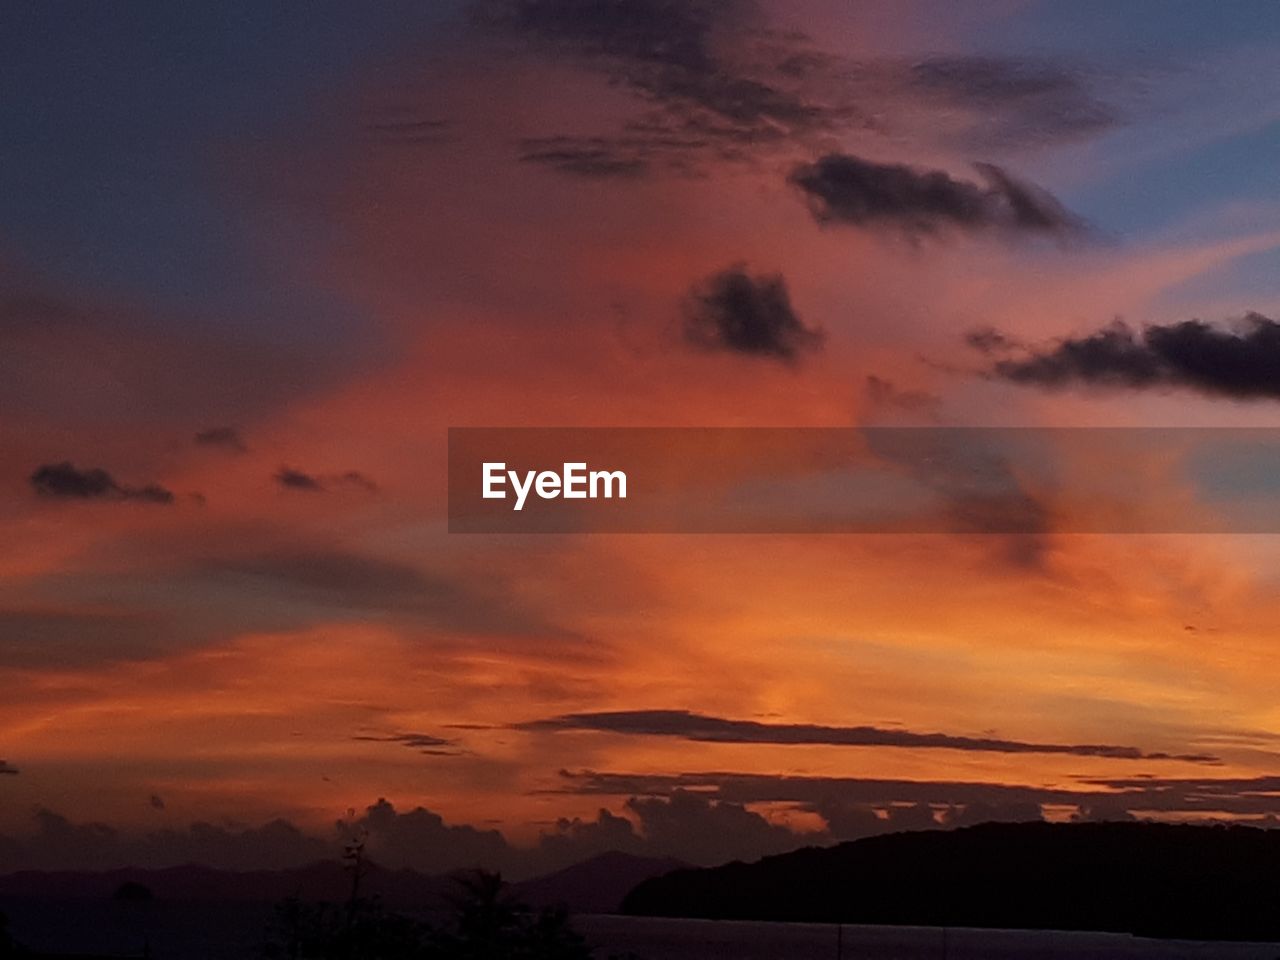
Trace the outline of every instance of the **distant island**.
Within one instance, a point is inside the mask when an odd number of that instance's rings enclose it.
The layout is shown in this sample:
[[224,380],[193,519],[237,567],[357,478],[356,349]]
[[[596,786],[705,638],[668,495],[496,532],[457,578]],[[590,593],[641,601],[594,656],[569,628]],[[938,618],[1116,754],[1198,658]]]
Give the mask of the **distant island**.
[[623,913],[644,916],[1114,932],[1153,937],[1213,940],[1280,940],[1280,831],[1241,826],[1125,823],[991,823],[957,830],[898,833],[711,868],[679,870],[641,882],[623,901]]

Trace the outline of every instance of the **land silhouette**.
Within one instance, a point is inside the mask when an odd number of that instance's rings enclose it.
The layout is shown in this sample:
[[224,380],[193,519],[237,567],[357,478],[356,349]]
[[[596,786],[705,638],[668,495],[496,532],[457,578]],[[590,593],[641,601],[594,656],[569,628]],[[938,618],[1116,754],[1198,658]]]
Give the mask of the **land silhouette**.
[[881,835],[825,848],[808,848],[750,863],[735,862],[716,868],[679,870],[641,882],[623,901],[623,912],[643,916],[1131,933],[1138,936],[1206,940],[1280,941],[1280,831],[1243,826],[1154,824],[1145,822],[1052,824],[1042,823],[988,824],[966,828]]

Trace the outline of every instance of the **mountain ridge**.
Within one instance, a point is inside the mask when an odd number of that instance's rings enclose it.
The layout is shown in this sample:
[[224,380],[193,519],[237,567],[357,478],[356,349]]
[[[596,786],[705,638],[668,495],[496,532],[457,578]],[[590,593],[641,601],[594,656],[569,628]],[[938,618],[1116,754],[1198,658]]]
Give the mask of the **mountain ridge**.
[[641,882],[623,901],[623,913],[646,916],[1114,932],[1145,936],[1210,940],[1280,940],[1280,832],[1245,826],[1137,823],[991,823],[958,829],[887,834],[823,848],[812,847],[748,863],[736,862],[711,868],[681,870]]

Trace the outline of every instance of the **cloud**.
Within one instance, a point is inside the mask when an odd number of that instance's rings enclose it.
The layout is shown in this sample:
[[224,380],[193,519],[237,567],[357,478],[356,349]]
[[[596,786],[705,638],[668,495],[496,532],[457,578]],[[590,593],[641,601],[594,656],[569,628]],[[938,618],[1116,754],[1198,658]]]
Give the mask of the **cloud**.
[[126,865],[152,868],[194,863],[229,870],[281,869],[337,859],[350,837],[364,835],[369,859],[383,867],[415,869],[432,875],[481,866],[519,877],[538,875],[614,850],[644,856],[677,858],[706,866],[734,859],[752,859],[828,839],[828,835],[796,833],[737,803],[707,798],[679,789],[667,797],[631,797],[623,804],[624,816],[602,808],[592,820],[561,818],[530,846],[513,846],[499,830],[447,822],[440,814],[420,805],[402,812],[384,798],[334,824],[330,833],[317,835],[281,818],[256,826],[224,826],[200,821],[183,828],[130,832],[102,822],[77,823],[46,808],[35,812],[33,833],[22,837],[0,836],[0,873],[28,869],[107,869]]
[[172,504],[175,498],[172,492],[156,483],[137,487],[124,486],[117,482],[111,474],[101,468],[79,469],[68,461],[39,466],[29,477],[29,481],[38,494],[52,498],[73,499],[128,500],[159,504]]
[[736,803],[709,799],[689,791],[677,790],[665,797],[631,797],[623,803],[629,818],[601,808],[594,820],[562,819],[541,836],[533,857],[541,870],[552,870],[605,852],[620,851],[646,857],[674,858],[701,865],[717,864],[736,859],[751,860],[829,839],[826,835],[798,833]]
[[11,765],[8,761],[0,760],[0,775],[15,775],[19,773],[19,770]]
[[989,325],[969,331],[963,336],[967,345],[984,354],[997,354],[1015,348],[1017,342]]
[[364,618],[371,611],[395,615],[470,636],[562,637],[566,635],[532,610],[525,609],[499,591],[479,590],[453,577],[425,572],[409,564],[317,545],[310,547],[295,546],[205,559],[196,564],[194,572],[241,587],[248,586],[277,600],[299,601],[323,607],[327,616]]
[[637,831],[632,821],[626,817],[617,815],[605,808],[599,808],[595,820],[560,818],[551,830],[542,832],[539,839],[539,851],[549,871],[604,853],[616,851],[640,855],[644,850],[644,840]]
[[996,360],[988,375],[1015,383],[1050,388],[1074,385],[1136,389],[1182,389],[1239,400],[1280,399],[1280,323],[1259,314],[1250,312],[1232,329],[1217,328],[1197,319],[1166,325],[1147,325],[1138,333],[1121,321],[1087,335],[1061,339],[1052,345]]
[[[577,137],[561,135],[551,137],[527,138],[521,141],[520,161],[547,166],[566,173],[594,179],[611,178],[633,178],[648,172],[657,152],[658,144],[644,138]],[[682,146],[689,142],[685,141],[675,145]]]
[[868,726],[833,726],[810,724],[774,724],[721,718],[680,710],[638,710],[571,714],[519,724],[517,728],[525,730],[589,730],[631,735],[666,736],[701,742],[759,744],[866,746],[947,749],[980,752],[1056,754],[1123,759],[1175,759],[1192,763],[1219,764],[1219,758],[1203,754],[1148,753],[1131,746],[1051,744],[917,732]]
[[973,109],[976,120],[963,139],[974,144],[1009,147],[1083,139],[1115,128],[1120,122],[1119,112],[1093,95],[1081,72],[1063,63],[1031,59],[981,56],[939,56],[906,65],[900,81],[905,89],[944,109],[958,106]]
[[1013,465],[1027,456],[1009,436],[998,431],[989,432],[945,429],[866,430],[870,450],[887,463],[906,472],[914,481],[940,498],[941,527],[962,536],[978,534],[994,538],[999,561],[1025,570],[1043,569],[1052,547],[1053,511],[1051,503],[1033,488]]
[[197,445],[222,448],[238,453],[246,453],[248,448],[239,431],[232,427],[225,426],[206,429],[196,433],[193,440]]
[[562,60],[570,58],[632,92],[653,109],[625,123],[622,134],[604,137],[555,136],[524,144],[522,159],[584,177],[633,177],[660,167],[693,173],[712,161],[740,160],[755,151],[849,123],[856,112],[839,99],[828,99],[810,85],[801,64],[826,63],[796,35],[784,37],[761,26],[755,4],[744,2],[677,2],[673,0],[499,0],[476,5],[478,21],[492,33],[517,38],[535,51]]
[[684,333],[687,342],[705,350],[715,350],[793,362],[804,352],[821,348],[824,332],[806,326],[793,310],[785,281],[781,275],[749,275],[743,265],[734,265],[712,276],[691,291],[685,306]]
[[793,168],[789,179],[808,199],[813,216],[819,223],[870,228],[893,228],[913,236],[940,234],[950,230],[1071,237],[1081,234],[1083,225],[1046,191],[1016,179],[994,164],[974,164],[986,184],[958,180],[940,170],[924,170],[905,165],[873,163],[850,154],[832,153]]
[[638,818],[649,850],[658,855],[675,856],[697,864],[714,864],[736,859],[750,859],[791,850],[806,843],[806,838],[779,824],[775,824],[738,803],[712,800],[678,789],[665,798],[629,798],[625,807]]
[[277,483],[282,487],[287,489],[318,492],[324,489],[320,481],[312,475],[283,465],[273,476]]
[[498,830],[481,830],[468,825],[448,825],[440,815],[420,806],[400,814],[388,800],[381,799],[368,807],[358,819],[337,824],[339,831],[363,832],[367,835],[369,856],[382,865],[395,868],[415,866],[441,872],[483,865],[492,868],[509,868],[514,859],[513,850]]
[[944,815],[944,824],[949,827],[963,827],[989,822],[998,822],[1011,823],[1040,821],[1044,819],[1044,813],[1040,804],[1028,801],[993,804],[981,801],[975,801],[961,808],[953,808]]
[[521,159],[580,177],[632,179],[659,171],[698,175],[714,164],[749,162],[761,153],[810,146],[839,133],[876,134],[898,143],[917,139],[971,149],[1006,151],[1099,135],[1119,124],[1118,112],[1095,96],[1083,71],[1062,61],[974,56],[856,60],[825,52],[799,31],[772,29],[759,4],[737,0],[722,3],[667,0],[492,0],[475,4],[476,20],[491,35],[513,38],[534,53],[576,63],[604,76],[612,86],[630,90],[649,110],[623,123],[621,131],[600,136],[562,134],[522,141]]
[[408,732],[399,732],[383,735],[356,735],[351,738],[355,741],[393,743],[415,750],[422,754],[432,756],[460,756],[462,751],[450,748],[456,747],[456,741],[441,738],[428,734]]
[[273,476],[276,482],[285,489],[313,492],[323,492],[339,485],[354,486],[368,492],[376,492],[379,488],[374,481],[359,471],[351,470],[336,474],[316,475],[286,466],[281,467]]
[[175,631],[175,626],[168,618],[146,611],[99,606],[70,606],[66,608],[28,607],[0,608],[0,658],[9,667],[51,667],[143,659],[163,650]]
[[831,841],[846,841],[893,832],[916,830],[933,830],[953,824],[949,818],[956,814],[955,808],[935,808],[925,803],[879,805],[842,802],[839,798],[831,797],[815,803],[801,804],[801,808],[817,814],[826,822]]
[[888,779],[751,774],[717,771],[670,774],[630,774],[587,770],[561,772],[566,791],[580,795],[666,797],[677,791],[693,791],[706,798],[745,804],[797,804],[815,811],[830,803],[878,808],[923,804],[942,810],[980,804],[1000,809],[1030,809],[1029,805],[1065,807],[1088,811],[1092,809],[1125,810],[1137,815],[1210,818],[1269,817],[1280,814],[1280,776],[1239,778],[1168,778],[1149,776],[1114,778],[1079,778],[1071,788],[968,781]]
[[273,869],[307,864],[324,859],[333,859],[339,847],[336,842],[307,834],[288,821],[278,819],[256,827],[228,827],[198,821],[183,829],[166,829],[132,834],[105,823],[93,821],[77,823],[49,809],[38,809],[34,815],[35,831],[26,837],[0,837],[0,870],[39,869],[107,869],[125,866],[162,867],[194,863],[227,870]]

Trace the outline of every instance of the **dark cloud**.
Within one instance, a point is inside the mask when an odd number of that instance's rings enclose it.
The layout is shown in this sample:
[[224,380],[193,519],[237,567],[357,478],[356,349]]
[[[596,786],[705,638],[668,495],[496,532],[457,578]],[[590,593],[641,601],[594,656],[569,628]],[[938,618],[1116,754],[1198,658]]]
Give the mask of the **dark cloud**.
[[942,816],[942,823],[949,828],[966,827],[988,822],[1015,823],[1043,821],[1044,812],[1040,804],[1030,801],[995,804],[978,801],[959,808],[952,808],[945,811]]
[[740,63],[725,55],[722,35],[747,30],[754,19],[752,4],[741,2],[701,2],[697,0],[511,0],[485,5],[489,23],[555,52],[587,59],[667,111],[671,127],[747,137],[766,137],[824,125],[829,110],[761,76],[761,65]]
[[648,63],[695,71],[710,71],[715,63],[710,41],[714,22],[727,11],[741,9],[742,4],[730,0],[722,6],[701,0],[524,0],[499,0],[476,5],[476,14],[483,23],[546,43],[556,49],[581,55],[610,57],[629,62]]
[[273,476],[278,485],[286,489],[313,492],[323,492],[335,486],[353,486],[369,492],[376,492],[379,486],[366,475],[358,471],[351,470],[336,474],[316,475],[292,468],[286,465],[281,467]]
[[693,741],[726,743],[902,747],[951,749],[978,752],[1062,754],[1123,759],[1175,759],[1192,763],[1220,764],[1219,758],[1203,754],[1184,754],[1148,753],[1132,746],[1051,744],[917,732],[868,726],[833,726],[810,724],[780,724],[728,719],[679,710],[639,710],[571,714],[519,724],[517,728],[527,730],[590,730],[632,735],[670,736]]
[[325,489],[319,479],[312,475],[283,465],[274,476],[275,481],[282,487],[288,489],[315,492]]
[[12,766],[8,761],[0,760],[0,775],[15,775],[19,773],[18,769]]
[[459,756],[462,752],[456,749],[456,742],[427,734],[410,732],[398,732],[384,735],[356,735],[351,738],[356,741],[389,743],[398,744],[428,756]]
[[232,427],[225,426],[206,429],[196,433],[193,440],[197,445],[222,448],[239,453],[246,453],[248,448],[239,431]]
[[1118,113],[1095,95],[1085,71],[1064,62],[1019,58],[964,56],[858,61],[827,53],[798,31],[771,29],[759,4],[742,0],[719,2],[667,0],[481,0],[473,5],[477,22],[492,35],[511,38],[535,53],[578,64],[633,92],[649,108],[618,132],[600,136],[552,136],[524,142],[520,159],[586,178],[633,178],[657,171],[699,174],[715,163],[749,162],[762,152],[816,145],[836,134],[869,131],[898,140],[915,137],[946,141],[957,148],[1006,151],[1095,136],[1119,124]]
[[955,179],[941,170],[923,170],[905,165],[875,163],[847,154],[832,153],[793,168],[789,181],[805,195],[816,220],[823,224],[896,229],[913,236],[937,234],[951,230],[1035,234],[1065,238],[1081,234],[1083,225],[1045,190],[1017,180],[992,163],[974,165],[986,184]]
[[631,797],[623,803],[629,818],[601,808],[594,820],[562,819],[542,835],[532,857],[542,870],[554,869],[614,850],[652,858],[673,858],[700,865],[716,864],[736,859],[750,860],[831,839],[827,834],[798,833],[736,803],[710,799],[689,791],[677,790],[665,797]]
[[39,466],[29,477],[29,481],[39,495],[55,498],[91,500],[127,500],[159,504],[172,504],[175,498],[172,492],[157,484],[148,484],[137,487],[125,486],[117,482],[111,474],[100,468],[79,469],[68,461]]
[[1165,778],[1154,776],[1118,778],[1079,778],[1072,788],[962,781],[819,777],[709,772],[656,775],[562,770],[566,792],[585,795],[666,797],[679,790],[694,791],[707,798],[744,804],[789,803],[818,810],[822,804],[838,803],[882,808],[923,803],[939,810],[982,804],[1001,809],[1055,806],[1086,810],[1093,809],[1124,810],[1139,816],[1148,815],[1212,817],[1272,817],[1280,813],[1280,777],[1266,776],[1247,778]]
[[644,851],[644,840],[630,819],[615,814],[604,808],[599,808],[595,820],[585,820],[579,817],[558,819],[553,828],[542,833],[539,840],[539,851],[551,871],[597,855],[614,851],[641,855]]
[[1005,352],[1016,347],[1018,342],[992,327],[988,326],[971,330],[964,335],[965,342],[972,348],[984,354],[997,354]]
[[1105,799],[1098,799],[1081,806],[1071,818],[1075,822],[1089,822],[1093,823],[1108,822],[1127,822],[1139,819],[1125,806],[1123,801],[1117,801]]
[[734,802],[711,800],[687,791],[677,790],[665,798],[629,798],[625,807],[639,819],[648,850],[656,855],[675,856],[696,864],[714,864],[736,859],[750,859],[791,850],[806,843],[805,837]]
[[754,150],[836,128],[851,121],[857,113],[843,101],[822,96],[804,82],[824,58],[810,53],[800,37],[783,37],[762,28],[754,3],[665,0],[497,0],[477,5],[479,21],[489,29],[519,39],[545,54],[573,59],[631,91],[653,108],[625,125],[623,135],[600,138],[550,137],[542,147],[526,145],[522,158],[584,177],[633,176],[661,167],[694,173],[713,160],[742,160]]
[[149,798],[149,804],[153,810],[165,810],[166,805],[162,797],[157,794],[152,794]]
[[633,178],[649,172],[656,151],[654,144],[640,138],[575,137],[562,135],[542,138],[527,138],[521,142],[520,161],[548,166],[562,172],[589,178]]
[[712,276],[691,291],[685,306],[684,335],[688,342],[703,349],[717,350],[790,362],[796,361],[803,352],[818,349],[824,340],[823,332],[806,326],[793,310],[785,281],[780,275],[749,275],[743,265],[734,265]]
[[[352,833],[366,835],[370,857],[383,866],[437,873],[480,865],[526,878],[612,851],[673,858],[704,865],[757,858],[806,846],[905,830],[946,829],[993,821],[1014,822],[1042,820],[1046,804],[1082,820],[1117,820],[1156,814],[1221,818],[1243,816],[1264,827],[1279,824],[1278,778],[1169,779],[1141,777],[1083,781],[1074,789],[967,782],[758,775],[720,772],[661,775],[632,775],[585,771],[561,774],[568,793],[624,797],[620,814],[601,807],[593,819],[558,819],[529,847],[513,847],[498,830],[446,822],[439,814],[420,806],[401,812],[384,798],[337,824],[330,836],[314,836],[281,819],[256,827],[194,823],[189,827],[131,834],[100,822],[74,823],[48,810],[36,811],[34,834],[23,838],[0,837],[0,870],[171,866],[195,862],[234,871],[279,868],[335,859]],[[797,832],[750,807],[763,805],[820,816],[826,827],[812,832]]]
[[388,800],[380,799],[353,821],[338,824],[338,830],[363,832],[368,838],[367,847],[370,857],[385,867],[414,867],[442,872],[482,865],[494,869],[509,869],[515,862],[515,853],[498,830],[481,830],[468,825],[448,825],[439,814],[420,806],[400,814]]
[[1147,325],[1139,333],[1120,321],[1086,336],[1065,338],[1050,346],[1028,351],[1024,356],[999,358],[989,372],[991,376],[1011,382],[1049,388],[1077,385],[1137,389],[1186,389],[1212,396],[1220,396],[1238,400],[1280,399],[1280,323],[1256,313],[1249,313],[1234,330],[1215,327],[1197,319],[1166,325]]
[[185,829],[168,829],[132,835],[102,822],[75,823],[54,811],[42,809],[35,811],[35,832],[23,838],[0,838],[0,850],[7,850],[8,863],[0,859],[0,869],[12,871],[19,869],[105,869],[127,865],[163,867],[194,863],[229,870],[257,870],[302,865],[334,856],[336,844],[304,833],[291,823],[280,819],[257,827],[231,828],[198,821]]
[[623,804],[626,817],[601,808],[594,820],[560,819],[531,846],[515,847],[498,830],[447,822],[438,814],[420,805],[402,812],[384,798],[337,823],[329,836],[314,835],[283,819],[256,826],[222,826],[200,821],[185,828],[132,833],[101,822],[76,823],[50,810],[37,810],[32,834],[22,837],[0,836],[0,872],[35,869],[107,869],[124,865],[155,868],[194,863],[229,870],[281,869],[337,859],[351,835],[364,835],[369,858],[384,868],[409,868],[433,875],[480,866],[520,878],[543,874],[607,852],[620,851],[648,857],[670,857],[707,866],[733,859],[751,859],[830,839],[825,833],[798,834],[736,803],[710,799],[679,789],[667,797],[632,797]]

